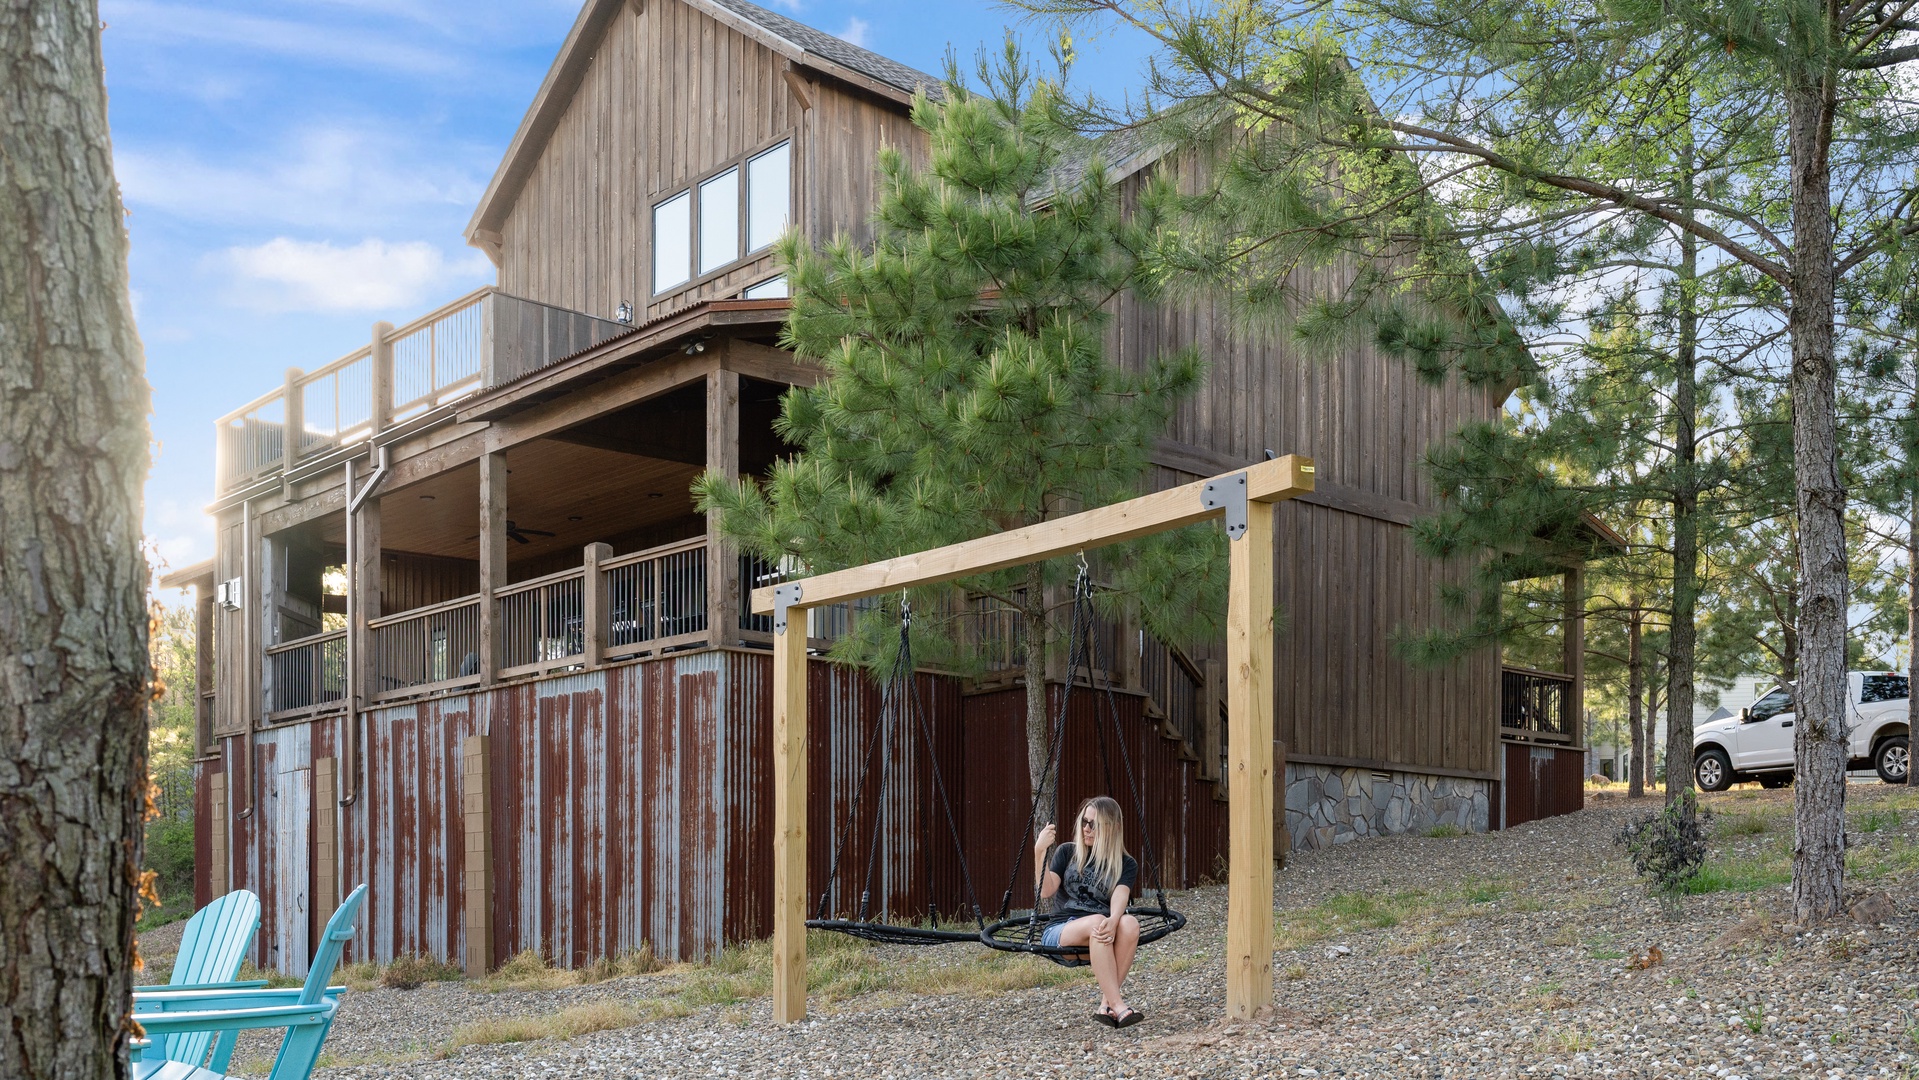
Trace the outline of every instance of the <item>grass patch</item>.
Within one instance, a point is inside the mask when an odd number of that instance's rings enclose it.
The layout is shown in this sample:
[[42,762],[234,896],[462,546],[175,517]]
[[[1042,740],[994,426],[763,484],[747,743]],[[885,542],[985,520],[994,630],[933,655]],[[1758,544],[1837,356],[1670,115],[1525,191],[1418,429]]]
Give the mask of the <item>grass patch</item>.
[[521,1016],[482,1020],[461,1026],[438,1055],[443,1058],[464,1046],[506,1044],[548,1038],[569,1039],[599,1031],[629,1027],[667,1017],[690,1015],[691,1009],[683,1003],[667,999],[649,999],[636,1002],[596,1002],[574,1006],[544,1016]]
[[1680,885],[1678,892],[1688,895],[1700,895],[1722,891],[1747,892],[1787,883],[1791,880],[1790,867],[1784,860],[1774,857],[1710,858],[1697,874]]
[[1769,816],[1756,811],[1748,810],[1737,813],[1725,815],[1720,818],[1717,833],[1722,836],[1741,836],[1762,835],[1771,832],[1773,825]]
[[1466,831],[1451,823],[1441,823],[1424,831],[1422,835],[1431,838],[1444,838],[1457,837],[1466,835]]
[[1393,928],[1412,921],[1431,919],[1438,925],[1449,925],[1487,910],[1487,906],[1509,893],[1507,884],[1483,879],[1443,893],[1412,889],[1393,893],[1344,893],[1335,895],[1315,906],[1286,912],[1276,919],[1276,949],[1283,950],[1307,947],[1337,935],[1367,930]]
[[1863,880],[1872,880],[1894,874],[1909,875],[1919,870],[1919,846],[1902,843],[1887,847],[1861,846],[1850,849],[1846,855],[1847,872]]
[[521,990],[526,991],[550,990],[603,982],[615,978],[653,974],[667,970],[671,965],[659,959],[649,943],[618,957],[602,957],[579,969],[558,968],[534,949],[522,950],[475,985],[489,991]]
[[1901,822],[1899,812],[1888,809],[1875,809],[1859,814],[1856,819],[1856,826],[1859,832],[1868,834],[1888,830],[1896,830]]
[[242,963],[237,979],[241,981],[264,980],[268,988],[288,988],[301,986],[303,981],[277,972],[258,968],[250,960]]

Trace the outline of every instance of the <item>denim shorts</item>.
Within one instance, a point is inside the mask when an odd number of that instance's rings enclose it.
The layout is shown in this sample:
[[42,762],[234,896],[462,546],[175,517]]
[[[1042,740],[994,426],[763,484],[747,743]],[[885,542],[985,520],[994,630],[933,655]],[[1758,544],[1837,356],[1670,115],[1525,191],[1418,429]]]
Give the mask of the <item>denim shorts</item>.
[[[1090,963],[1085,952],[1075,952],[1063,955],[1048,955],[1048,959],[1059,965],[1068,967],[1085,966]],[[1062,934],[1066,921],[1052,923],[1043,931],[1042,944],[1052,948],[1059,948]]]
[[1044,930],[1042,942],[1047,947],[1058,948],[1065,923],[1057,922],[1049,926]]

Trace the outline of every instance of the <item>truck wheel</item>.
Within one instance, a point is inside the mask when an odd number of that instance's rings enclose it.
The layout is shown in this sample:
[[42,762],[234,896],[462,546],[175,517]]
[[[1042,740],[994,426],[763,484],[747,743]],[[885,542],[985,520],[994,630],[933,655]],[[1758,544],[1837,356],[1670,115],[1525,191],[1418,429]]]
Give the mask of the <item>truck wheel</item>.
[[1734,777],[1729,758],[1723,750],[1713,747],[1700,752],[1695,761],[1695,781],[1700,790],[1710,792],[1724,791],[1733,785]]
[[1791,772],[1761,774],[1757,779],[1763,789],[1777,789],[1784,788],[1792,783],[1793,776]]
[[1904,734],[1886,739],[1879,744],[1874,753],[1874,766],[1881,780],[1888,784],[1902,785],[1907,783],[1910,766],[1909,739]]

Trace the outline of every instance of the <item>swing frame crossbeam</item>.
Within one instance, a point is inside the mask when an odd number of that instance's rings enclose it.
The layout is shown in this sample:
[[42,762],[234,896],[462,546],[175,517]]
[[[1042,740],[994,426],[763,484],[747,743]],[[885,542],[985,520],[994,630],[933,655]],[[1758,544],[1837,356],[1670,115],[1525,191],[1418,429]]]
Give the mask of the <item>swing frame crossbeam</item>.
[[806,637],[785,630],[797,612],[1054,558],[1223,517],[1228,524],[1230,580],[1227,625],[1229,846],[1226,1014],[1246,1019],[1272,1001],[1272,881],[1274,818],[1273,694],[1274,504],[1313,491],[1314,465],[1310,458],[1290,454],[1209,479],[987,537],[753,590],[753,611],[776,616],[773,647],[774,793],[773,1012],[776,1023],[794,1023],[806,1017],[807,783]]

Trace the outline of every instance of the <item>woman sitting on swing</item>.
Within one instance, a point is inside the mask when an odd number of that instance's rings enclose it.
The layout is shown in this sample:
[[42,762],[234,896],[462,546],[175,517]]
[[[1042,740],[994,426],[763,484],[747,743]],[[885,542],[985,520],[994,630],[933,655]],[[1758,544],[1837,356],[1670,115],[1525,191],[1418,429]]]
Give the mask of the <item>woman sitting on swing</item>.
[[1034,847],[1036,887],[1041,903],[1063,892],[1063,897],[1042,937],[1046,946],[1071,950],[1061,959],[1068,964],[1092,964],[1101,993],[1101,1005],[1093,1018],[1110,1027],[1129,1027],[1144,1019],[1144,1014],[1127,1006],[1121,991],[1138,947],[1141,931],[1138,920],[1126,912],[1137,878],[1137,862],[1125,852],[1120,806],[1111,798],[1102,796],[1085,800],[1076,816],[1076,839],[1048,855],[1057,833],[1053,822],[1042,828]]

